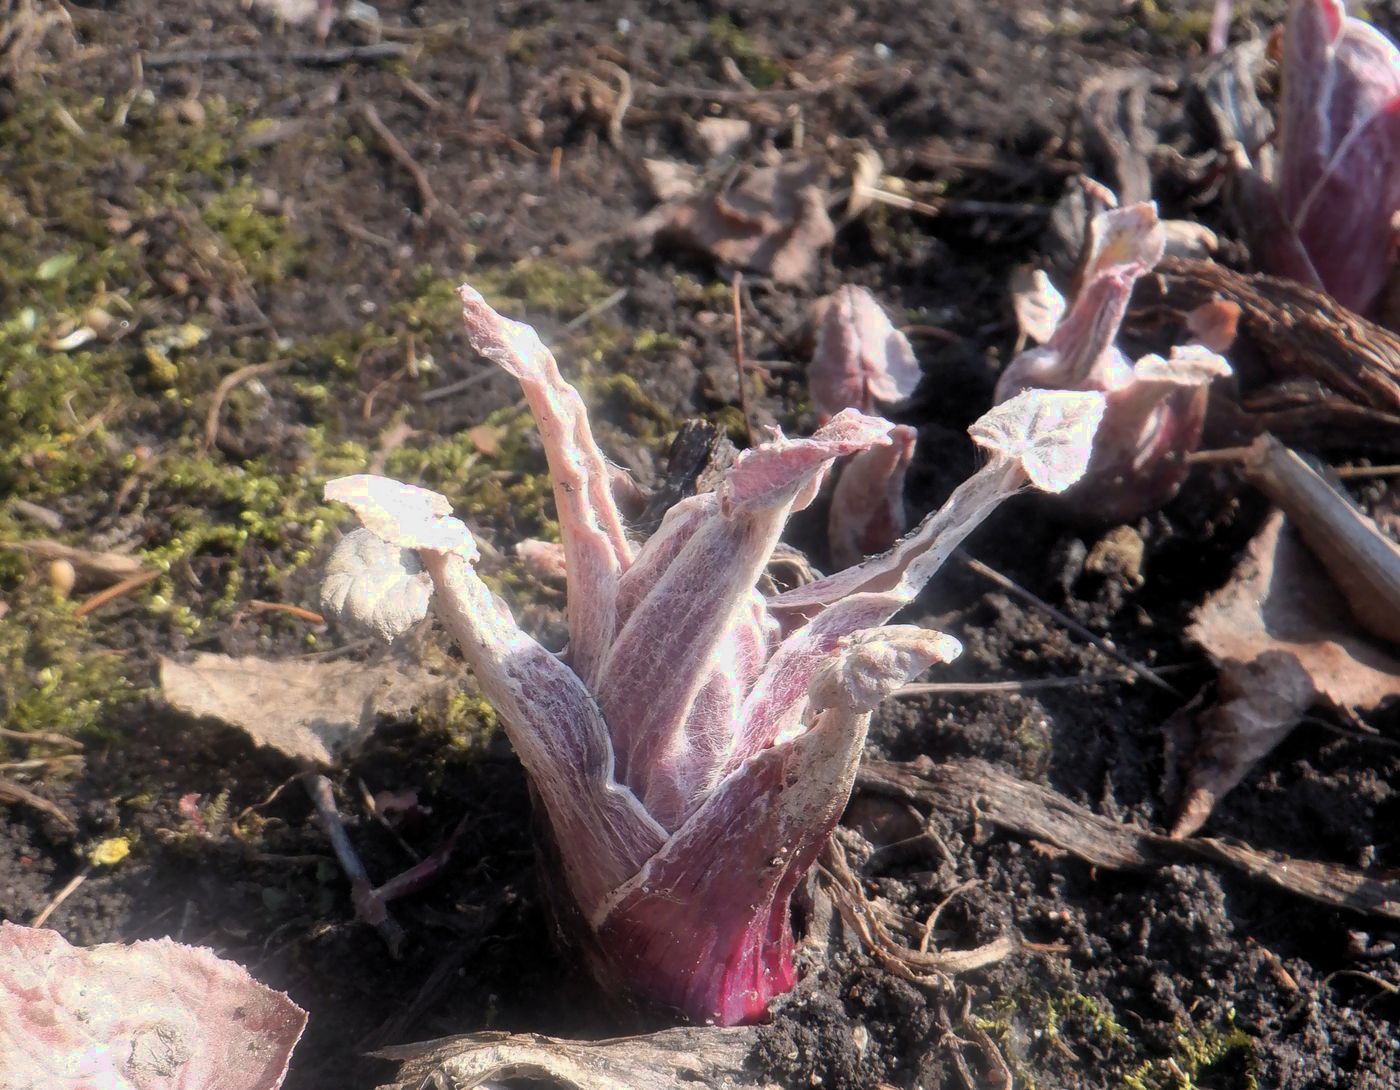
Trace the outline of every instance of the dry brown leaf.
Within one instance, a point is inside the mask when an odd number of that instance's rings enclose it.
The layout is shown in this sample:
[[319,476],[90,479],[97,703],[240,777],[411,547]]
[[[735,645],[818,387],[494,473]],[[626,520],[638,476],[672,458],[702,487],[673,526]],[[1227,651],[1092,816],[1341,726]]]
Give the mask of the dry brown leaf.
[[484,1086],[498,1079],[540,1080],[547,1087],[569,1090],[671,1090],[680,1084],[723,1090],[778,1090],[773,1084],[759,1081],[745,1070],[745,1063],[756,1042],[755,1028],[682,1027],[646,1035],[597,1041],[562,1040],[537,1034],[482,1032],[374,1052],[375,1057],[405,1061],[394,1081],[378,1090],[414,1090],[425,1085],[444,1085],[460,1090]]
[[160,685],[165,702],[190,715],[214,718],[246,731],[256,744],[270,746],[294,759],[327,765],[353,753],[368,738],[380,716],[404,715],[441,695],[452,682],[396,658],[378,663],[271,660],[203,653],[186,665],[164,657],[160,662]]
[[1190,762],[1185,798],[1173,835],[1190,836],[1202,826],[1215,802],[1240,782],[1252,765],[1286,737],[1315,697],[1349,712],[1368,710],[1400,694],[1400,658],[1357,626],[1343,596],[1318,562],[1297,537],[1280,512],[1273,513],[1253,541],[1229,583],[1199,607],[1188,634],[1223,668],[1218,703],[1197,718],[1197,745]]
[[699,171],[694,166],[667,159],[649,159],[642,160],[649,187],[657,200],[664,202],[676,202],[688,200],[698,192],[700,176]]
[[632,234],[639,239],[667,237],[710,254],[718,263],[769,276],[780,284],[803,284],[815,273],[820,255],[835,239],[835,228],[827,212],[828,194],[824,185],[826,170],[824,162],[812,159],[746,169],[729,179],[717,192],[704,193],[659,206],[636,224]]
[[752,125],[747,120],[736,118],[706,117],[696,122],[694,129],[695,142],[700,152],[709,161],[732,159],[752,135]]
[[241,966],[217,958],[210,950],[179,945],[168,939],[76,949],[53,931],[0,923],[0,1084],[6,1087],[52,1090],[86,1090],[100,1086],[133,1090],[220,1090],[274,1090],[281,1085],[292,1052],[306,1024],[306,1014],[285,995],[258,984]]

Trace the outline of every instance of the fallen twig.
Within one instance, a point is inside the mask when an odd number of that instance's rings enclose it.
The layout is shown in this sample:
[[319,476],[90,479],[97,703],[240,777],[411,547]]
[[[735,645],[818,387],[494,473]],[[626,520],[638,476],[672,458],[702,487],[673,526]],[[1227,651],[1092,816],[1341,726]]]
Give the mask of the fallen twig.
[[269,63],[300,64],[315,67],[331,67],[348,64],[399,59],[417,52],[418,46],[392,42],[382,42],[367,45],[311,50],[270,50],[254,48],[239,48],[173,51],[162,53],[149,53],[142,56],[143,66],[148,69],[157,69],[185,64],[198,65],[255,61]]
[[979,819],[1060,848],[1093,865],[1113,869],[1153,869],[1190,860],[1225,865],[1257,881],[1329,906],[1400,920],[1400,877],[1382,877],[1339,865],[1290,857],[1218,838],[1173,838],[1095,815],[1048,788],[1026,782],[981,761],[970,759],[940,763],[903,763],[865,760],[857,776],[858,789],[907,801],[914,800],[950,813],[977,811]]
[[904,210],[932,216],[958,215],[965,216],[995,216],[1044,218],[1050,215],[1051,209],[1045,206],[1022,202],[1003,202],[954,198],[939,198],[934,201],[922,201],[875,187],[859,185],[853,187],[858,197]]
[[1340,306],[1330,295],[1284,278],[1239,273],[1212,261],[1167,258],[1138,283],[1128,324],[1141,329],[1152,325],[1163,311],[1182,317],[1204,304],[1228,303],[1239,307],[1238,335],[1254,344],[1270,367],[1281,377],[1300,376],[1317,380],[1361,406],[1389,414],[1400,413],[1400,336]]
[[747,440],[751,447],[755,445],[755,438],[747,393],[747,379],[744,355],[744,332],[742,312],[742,271],[735,271],[732,284],[732,309],[734,332],[734,357],[738,387],[739,406],[744,421]]
[[1074,619],[984,563],[961,552],[957,555],[970,570],[1045,613],[1068,630],[1122,664],[1139,678],[1180,699],[1184,696],[1149,668],[1127,656],[1108,640],[1099,636]]
[[338,811],[330,781],[324,775],[309,773],[301,778],[342,869],[350,880],[357,916],[378,930],[393,956],[397,957],[404,938],[404,930],[389,914],[383,900],[372,885],[365,869],[346,832]]
[[71,879],[58,892],[50,901],[35,917],[31,922],[31,926],[37,928],[42,927],[52,915],[83,883],[93,870],[93,865],[89,862]]
[[305,608],[283,603],[272,602],[255,599],[251,599],[244,604],[251,613],[257,614],[269,612],[280,612],[315,625],[325,625],[325,619],[321,614]]
[[23,805],[39,811],[52,818],[69,833],[77,833],[76,823],[56,804],[20,785],[6,779],[0,779],[0,804]]
[[240,367],[223,378],[216,387],[205,420],[203,449],[207,451],[213,449],[217,441],[222,408],[229,394],[239,385],[254,378],[275,373],[288,367],[294,361],[288,360],[276,360]]
[[918,682],[905,685],[891,694],[896,697],[911,697],[925,695],[948,695],[1011,692],[1015,693],[1059,689],[1068,689],[1107,684],[1131,684],[1136,679],[1119,673],[1098,673],[1063,677],[981,682],[946,682],[928,683]]
[[138,573],[90,597],[77,607],[74,614],[79,617],[87,616],[105,605],[154,581],[161,574],[157,569]]
[[1283,511],[1309,548],[1322,563],[1346,599],[1358,621],[1373,635],[1400,643],[1400,550],[1345,494],[1333,486],[1297,454],[1266,434],[1250,447],[1240,465],[1247,479]]
[[425,222],[430,221],[442,206],[434,192],[426,172],[416,161],[407,149],[382,119],[372,104],[365,102],[359,104],[357,112],[380,141],[389,155],[410,174],[418,193],[420,218]]
[[565,324],[562,329],[563,334],[570,334],[581,328],[600,315],[622,302],[628,294],[629,289],[625,287],[618,289],[602,300],[587,309]]
[[42,731],[21,731],[0,727],[0,738],[30,744],[42,744],[75,750],[81,750],[85,747],[82,742],[73,738],[52,732]]

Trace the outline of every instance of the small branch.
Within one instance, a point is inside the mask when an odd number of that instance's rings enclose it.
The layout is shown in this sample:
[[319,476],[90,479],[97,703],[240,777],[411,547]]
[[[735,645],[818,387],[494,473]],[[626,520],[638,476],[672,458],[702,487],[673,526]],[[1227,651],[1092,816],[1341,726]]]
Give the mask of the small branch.
[[959,559],[972,571],[1045,613],[1068,630],[1119,662],[1143,680],[1179,699],[1184,699],[1183,695],[1146,666],[1133,660],[1118,649],[1109,641],[1097,635],[1077,621],[989,566],[963,553],[959,553]]
[[0,739],[10,740],[28,744],[43,744],[80,751],[84,749],[84,744],[76,739],[52,732],[40,731],[20,731],[7,728],[0,728]]
[[308,609],[288,604],[252,599],[245,603],[246,608],[253,614],[259,614],[269,612],[280,612],[315,625],[325,625],[325,618],[320,614]]
[[747,392],[747,377],[744,356],[744,336],[741,293],[743,273],[736,270],[732,284],[732,309],[734,329],[734,356],[738,385],[740,407],[745,426],[747,440],[750,447],[756,444]]
[[1052,210],[1047,207],[1023,202],[999,202],[951,198],[940,198],[935,201],[921,201],[874,187],[856,185],[857,196],[904,210],[932,216],[958,215],[967,216],[998,216],[1043,218],[1048,216]]
[[93,868],[90,863],[82,868],[54,897],[35,917],[30,924],[33,928],[41,928],[51,916],[83,883],[91,873]]
[[13,782],[5,779],[0,779],[0,804],[23,805],[41,812],[50,817],[69,833],[76,834],[78,830],[75,822],[56,804]]
[[628,288],[624,287],[616,290],[604,299],[590,307],[565,324],[562,330],[563,334],[571,334],[586,325],[595,318],[616,306],[626,298],[629,292]]
[[291,365],[292,360],[278,360],[248,365],[237,369],[226,376],[216,386],[211,404],[206,414],[203,450],[208,451],[214,448],[218,438],[221,411],[228,396],[238,385],[255,378],[275,373]]
[[75,611],[75,616],[84,617],[109,603],[126,595],[156,580],[162,574],[154,569],[138,573],[88,598]]
[[925,695],[950,695],[1007,692],[1028,692],[1046,690],[1079,688],[1094,685],[1131,683],[1136,679],[1117,673],[1099,673],[1062,677],[982,682],[955,682],[913,683],[903,686],[891,695],[898,697],[911,697]]
[[250,48],[187,50],[145,54],[142,58],[143,66],[148,69],[157,69],[187,64],[200,66],[223,63],[257,62],[307,65],[313,67],[332,67],[349,64],[399,59],[417,53],[417,46],[391,42],[383,42],[368,45],[312,50],[274,51]]
[[347,834],[337,808],[330,781],[322,774],[305,774],[303,783],[312,801],[323,829],[343,870],[351,882],[352,898],[358,918],[378,929],[393,957],[397,957],[404,938],[404,931],[389,914],[383,900],[375,891],[367,873]]
[[388,153],[412,178],[419,196],[419,214],[424,222],[430,221],[442,206],[433,190],[427,174],[384,122],[373,105],[369,103],[360,103],[357,112],[380,141]]

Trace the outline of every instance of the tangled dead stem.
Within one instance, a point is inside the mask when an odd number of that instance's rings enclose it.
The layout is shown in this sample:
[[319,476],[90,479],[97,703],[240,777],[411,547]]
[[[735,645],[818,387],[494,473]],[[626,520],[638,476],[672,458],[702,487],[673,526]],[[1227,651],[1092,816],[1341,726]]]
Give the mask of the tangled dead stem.
[[[1126,189],[1148,177],[1165,211],[1229,230],[1182,119],[1181,75],[1205,41],[1205,5],[1169,2],[866,4],[812,19],[807,4],[648,6],[623,0],[477,5],[381,3],[378,27],[337,17],[323,46],[313,24],[281,23],[265,5],[131,3],[114,10],[12,0],[0,5],[0,544],[56,540],[86,551],[0,550],[1,916],[48,923],[77,945],[169,935],[241,963],[312,1015],[285,1085],[296,1090],[384,1083],[394,1067],[365,1053],[469,1030],[508,1030],[594,1040],[652,1027],[638,1012],[606,1009],[551,945],[533,870],[527,786],[486,705],[472,692],[444,692],[389,720],[333,778],[351,840],[379,882],[430,854],[457,828],[454,862],[433,886],[393,907],[404,938],[397,960],[355,916],[344,878],[302,792],[285,789],[303,767],[229,727],[175,713],[153,696],[159,658],[195,651],[303,660],[376,653],[326,630],[314,610],[319,571],[341,517],[320,502],[321,481],[365,468],[443,491],[482,538],[485,572],[527,628],[559,646],[561,594],[491,545],[556,535],[542,455],[513,389],[470,358],[452,289],[465,276],[500,309],[537,325],[586,396],[604,449],[647,483],[666,486],[666,447],[682,420],[708,415],[743,443],[750,427],[814,428],[800,367],[807,305],[844,282],[866,285],[903,319],[927,378],[899,420],[920,431],[906,491],[911,513],[929,511],[974,467],[964,428],[985,408],[1017,338],[1006,290],[1012,268],[1053,250],[1050,210],[1081,171]],[[1162,726],[1184,698],[1126,677],[1118,660],[956,563],[911,619],[957,632],[967,650],[940,683],[1080,678],[1063,687],[931,693],[887,704],[871,729],[868,767],[805,910],[814,947],[800,988],[730,1058],[756,1080],[796,1086],[1390,1086],[1399,1067],[1394,869],[1400,816],[1394,710],[1303,724],[1217,805],[1202,840],[1171,842]],[[1184,634],[1194,606],[1226,582],[1267,506],[1226,469],[1204,466],[1168,508],[1113,530],[1063,524],[1052,509],[1018,500],[970,550],[1187,696],[1214,675]],[[723,220],[725,252],[778,254],[784,287],[750,275],[738,295],[746,370],[736,379],[732,290],[710,261],[659,239],[639,260],[636,227],[659,191],[648,159],[673,165],[663,226],[695,237],[716,229],[686,204],[733,150],[751,172],[727,179],[732,207],[783,184],[762,170],[762,142],[832,158],[831,201],[785,235],[753,214]],[[1354,443],[1320,443],[1334,463],[1394,435],[1382,382],[1343,404],[1272,402],[1254,407],[1295,444],[1349,419]],[[1147,330],[1190,306],[1202,283],[1171,265],[1129,324]],[[846,206],[871,149],[906,191]],[[1254,282],[1229,284],[1261,343],[1282,349]],[[1396,517],[1386,478],[1362,478],[1353,492],[1384,526]],[[1260,39],[1282,5],[1237,12],[1235,37]],[[1269,862],[1282,856],[1335,864],[1281,884]],[[951,979],[947,953],[980,949],[991,963]],[[705,1064],[684,1035],[662,1042],[680,1066]],[[825,563],[815,520],[794,541]],[[1349,338],[1382,360],[1390,350],[1365,329]],[[1392,4],[1372,4],[1377,25],[1400,30]],[[1335,364],[1324,322],[1319,369]],[[426,673],[453,669],[422,647]]]

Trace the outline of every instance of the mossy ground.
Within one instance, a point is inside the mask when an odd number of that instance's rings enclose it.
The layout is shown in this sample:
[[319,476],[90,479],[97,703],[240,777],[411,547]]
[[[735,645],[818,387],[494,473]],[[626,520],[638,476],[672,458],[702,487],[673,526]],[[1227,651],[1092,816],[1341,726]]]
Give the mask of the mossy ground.
[[[1108,68],[1175,67],[1201,47],[1202,4],[953,0],[933,5],[674,4],[660,18],[622,0],[378,5],[383,40],[408,50],[391,64],[301,65],[285,51],[320,49],[310,29],[276,24],[258,4],[133,2],[68,8],[22,74],[0,50],[0,546],[35,537],[134,556],[158,577],[82,614],[99,585],[55,586],[46,562],[0,547],[0,726],[77,735],[86,745],[77,757],[6,735],[0,769],[58,802],[79,826],[75,836],[25,807],[7,807],[0,847],[0,916],[31,921],[77,873],[88,876],[49,922],[80,943],[174,934],[238,959],[312,1011],[286,1090],[374,1086],[387,1071],[361,1058],[370,1048],[489,1027],[605,1037],[629,1030],[553,949],[533,876],[528,789],[486,706],[470,688],[381,730],[335,781],[352,835],[375,879],[387,878],[462,828],[453,864],[439,883],[396,909],[410,937],[398,962],[354,916],[348,890],[287,760],[219,724],[175,715],[156,698],[156,658],[195,650],[273,656],[379,653],[344,634],[253,602],[315,609],[320,561],[349,517],[320,501],[323,480],[369,467],[443,491],[488,545],[487,576],[537,632],[557,627],[562,596],[515,565],[510,542],[558,534],[541,450],[517,391],[467,350],[453,288],[468,279],[498,307],[537,326],[592,407],[607,452],[646,476],[679,422],[704,413],[743,444],[753,424],[810,425],[798,345],[808,305],[841,282],[859,282],[935,336],[916,341],[931,390],[908,417],[922,432],[910,497],[920,511],[939,501],[972,463],[963,430],[989,399],[997,358],[1011,349],[1005,280],[1038,246],[1040,218],[920,217],[884,206],[844,227],[828,263],[805,290],[744,281],[745,344],[755,372],[747,421],[737,405],[730,281],[704,258],[663,248],[639,258],[627,231],[651,203],[639,166],[646,157],[694,159],[691,127],[700,114],[742,118],[776,151],[820,155],[858,139],[924,190],[1044,210],[1062,191],[1077,89]],[[1106,1090],[1249,1090],[1305,1063],[1323,1081],[1355,1067],[1380,1080],[1395,1060],[1393,998],[1331,974],[1355,929],[1383,949],[1384,928],[1218,882],[1206,867],[1114,876],[945,814],[948,859],[919,860],[874,879],[919,920],[971,879],[940,920],[962,947],[1013,929],[1043,945],[967,982],[978,1017],[1028,1084]],[[1115,688],[1110,695],[953,697],[886,710],[870,743],[888,756],[967,754],[996,760],[1122,819],[1160,825],[1160,701]],[[942,1002],[857,957],[849,975],[837,964],[810,1007],[781,1007],[768,1031],[798,1047],[774,1053],[790,1086],[958,1085],[932,1011]],[[1396,865],[1386,757],[1309,737],[1221,808],[1222,832],[1319,859],[1369,847],[1379,865]],[[949,676],[1014,678],[1087,669],[1088,652],[1043,620],[951,572],[929,604],[969,647]],[[972,548],[1045,597],[1084,612],[1067,569],[1077,531],[1024,503]],[[1198,558],[1227,552],[1187,531],[1168,581],[1181,600],[1149,612],[1136,591],[1103,627],[1129,653],[1168,662],[1188,655],[1175,629],[1208,586]],[[430,179],[441,208],[425,217],[416,181],[363,121],[370,104]],[[618,120],[576,93],[591,79],[619,87],[614,64],[630,73],[632,101]],[[386,790],[418,799],[392,830],[372,819],[362,800]],[[245,60],[133,65],[182,49],[243,51]],[[1276,3],[1237,4],[1236,33],[1261,33]],[[345,17],[332,29],[332,47],[362,46],[374,32]],[[1266,942],[1300,989],[1290,992],[1261,966]],[[1381,954],[1362,968],[1392,981],[1397,960]],[[452,651],[426,649],[432,668],[457,669]],[[1376,19],[1395,25],[1394,4],[1371,4]],[[423,396],[468,379],[455,396]]]

